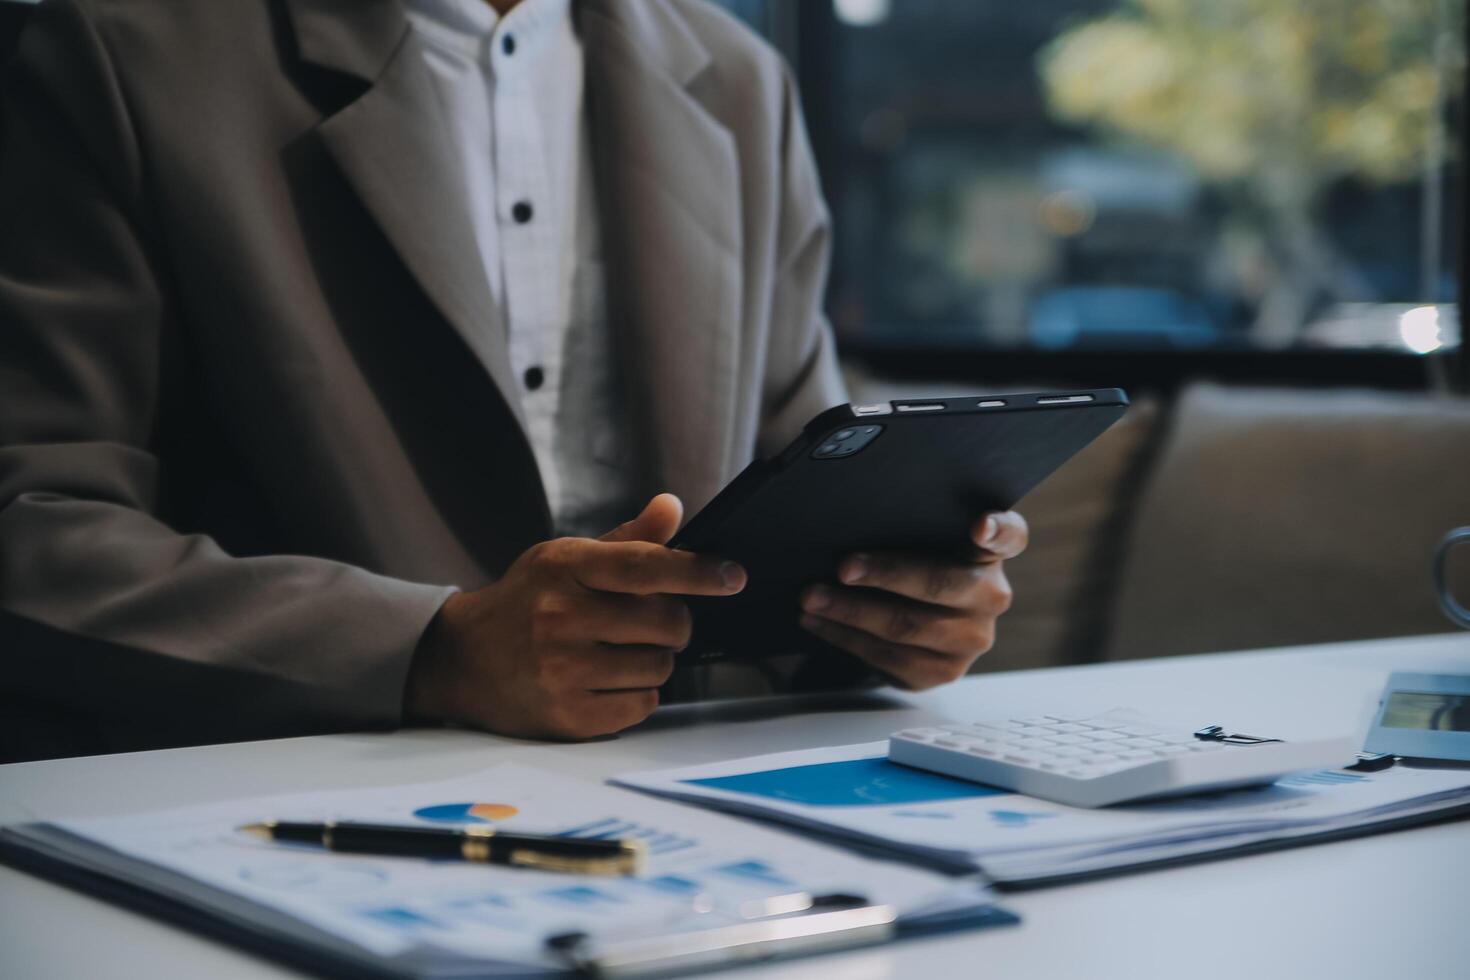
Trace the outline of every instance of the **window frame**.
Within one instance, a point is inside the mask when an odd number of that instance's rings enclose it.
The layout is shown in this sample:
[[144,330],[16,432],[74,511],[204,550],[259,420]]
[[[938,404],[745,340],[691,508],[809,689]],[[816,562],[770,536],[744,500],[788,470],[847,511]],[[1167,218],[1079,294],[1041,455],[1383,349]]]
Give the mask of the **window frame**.
[[[1195,379],[1208,378],[1225,382],[1315,387],[1352,385],[1401,390],[1438,390],[1470,395],[1470,321],[1464,302],[1470,282],[1470,248],[1463,215],[1467,190],[1465,161],[1470,158],[1470,127],[1460,118],[1457,155],[1448,168],[1447,216],[1460,247],[1456,275],[1462,342],[1455,348],[1426,355],[1388,349],[1341,349],[1293,347],[1282,350],[1191,350],[1080,348],[1061,350],[977,344],[901,343],[837,334],[842,355],[883,376],[920,381],[982,379],[987,383],[1039,380],[1072,386],[1120,386],[1168,393]],[[766,0],[761,28],[790,62],[799,87],[804,115],[827,201],[835,222],[841,220],[844,155],[831,93],[844,84],[832,39],[841,28],[828,1]],[[1461,110],[1470,105],[1469,72],[1461,93]],[[831,281],[826,304],[831,308]]]

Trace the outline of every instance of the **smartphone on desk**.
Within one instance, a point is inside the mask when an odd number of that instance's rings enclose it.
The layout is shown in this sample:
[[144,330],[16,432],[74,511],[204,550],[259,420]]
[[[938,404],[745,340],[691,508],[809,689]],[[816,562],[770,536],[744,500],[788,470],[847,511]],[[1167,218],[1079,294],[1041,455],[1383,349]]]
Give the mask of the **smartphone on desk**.
[[755,461],[680,530],[670,546],[735,560],[747,570],[748,584],[734,597],[688,599],[695,623],[692,644],[680,657],[681,665],[727,660],[756,661],[800,652],[847,657],[798,627],[800,594],[808,584],[834,581],[840,559],[857,551],[908,551],[971,557],[976,553],[969,529],[985,512],[1011,510],[1026,493],[1125,414],[1128,400],[1122,389],[1109,389],[912,399],[864,405],[839,405],[820,414],[779,455]]

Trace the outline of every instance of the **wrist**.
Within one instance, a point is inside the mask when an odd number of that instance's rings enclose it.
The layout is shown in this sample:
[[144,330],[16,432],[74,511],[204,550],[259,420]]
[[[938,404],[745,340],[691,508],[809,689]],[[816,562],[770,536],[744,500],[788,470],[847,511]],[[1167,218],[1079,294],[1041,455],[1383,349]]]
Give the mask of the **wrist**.
[[447,695],[451,689],[452,671],[449,664],[452,659],[454,624],[458,618],[456,614],[466,596],[457,592],[448,597],[422,634],[412,656],[404,688],[403,717],[405,724],[440,723],[451,719]]

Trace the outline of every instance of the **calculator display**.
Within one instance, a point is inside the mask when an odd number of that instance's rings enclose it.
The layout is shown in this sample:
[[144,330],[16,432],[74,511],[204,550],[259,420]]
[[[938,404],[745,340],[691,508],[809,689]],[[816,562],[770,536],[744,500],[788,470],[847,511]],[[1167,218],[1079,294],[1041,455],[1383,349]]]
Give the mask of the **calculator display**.
[[1385,727],[1438,731],[1470,732],[1470,695],[1459,694],[1395,691],[1388,698],[1380,724]]

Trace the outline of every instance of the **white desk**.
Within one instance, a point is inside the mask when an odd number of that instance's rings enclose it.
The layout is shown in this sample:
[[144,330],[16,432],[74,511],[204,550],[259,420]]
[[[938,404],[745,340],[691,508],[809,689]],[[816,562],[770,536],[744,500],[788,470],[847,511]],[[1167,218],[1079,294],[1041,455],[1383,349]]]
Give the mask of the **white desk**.
[[[447,778],[510,759],[594,780],[613,773],[788,749],[878,739],[895,729],[1001,707],[1031,715],[1062,703],[1177,704],[1243,730],[1288,734],[1349,729],[1365,718],[1389,670],[1470,671],[1470,633],[981,676],[929,694],[669,708],[633,732],[597,743],[547,746],[452,730],[339,735],[0,766],[0,822],[118,813],[263,793]],[[1270,854],[1008,896],[1003,902],[1023,916],[1025,924],[729,974],[773,980],[810,976],[877,978],[926,977],[1057,978],[1071,976],[1144,978],[1385,977],[1464,979],[1470,970],[1470,820]],[[6,868],[0,868],[0,978],[160,977],[256,978],[296,976],[280,967]]]

